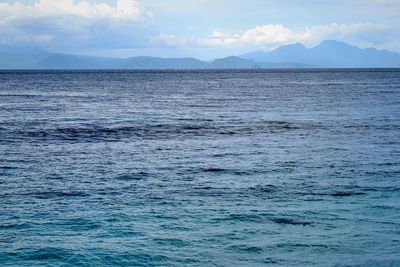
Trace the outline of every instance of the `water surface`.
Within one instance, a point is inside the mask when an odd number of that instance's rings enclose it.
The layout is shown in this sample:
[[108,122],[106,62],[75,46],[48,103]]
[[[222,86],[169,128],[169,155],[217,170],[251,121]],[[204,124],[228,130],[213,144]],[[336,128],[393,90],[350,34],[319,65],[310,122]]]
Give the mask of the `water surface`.
[[205,266],[400,266],[400,70],[290,70],[280,71],[1,71],[0,79],[0,266]]

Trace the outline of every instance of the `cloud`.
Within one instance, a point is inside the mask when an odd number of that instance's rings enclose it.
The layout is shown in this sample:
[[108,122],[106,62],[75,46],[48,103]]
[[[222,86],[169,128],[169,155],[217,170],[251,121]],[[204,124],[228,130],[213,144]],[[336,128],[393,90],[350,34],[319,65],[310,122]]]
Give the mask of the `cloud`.
[[42,18],[71,16],[89,19],[108,19],[118,21],[136,21],[140,19],[144,12],[140,4],[135,0],[117,0],[115,6],[112,6],[105,3],[93,3],[86,1],[62,0],[39,0],[31,5],[23,4],[19,2],[13,3],[0,3],[0,23],[6,23],[9,21],[27,18]]
[[140,33],[147,31],[139,25],[146,22],[151,17],[150,13],[146,12],[137,0],[117,0],[114,5],[104,3],[97,3],[86,1],[62,0],[38,0],[31,4],[24,4],[20,2],[10,3],[0,3],[0,44],[30,43],[43,45],[47,47],[52,47],[59,50],[63,48],[71,48],[83,46],[94,46],[103,44],[107,46],[134,46],[143,41],[143,37],[140,37]]
[[245,44],[262,45],[277,45],[285,43],[292,42],[297,38],[297,33],[290,29],[283,26],[279,24],[269,24],[265,25],[261,25],[251,29],[247,30],[240,38],[241,43]]
[[[151,13],[147,12],[147,8],[154,7],[156,2],[164,7],[169,5],[169,10],[178,5],[182,5],[179,0],[170,2],[162,0],[141,1],[146,4],[146,9],[141,5],[139,0],[32,0],[27,1],[19,0],[5,2],[0,0],[0,44],[34,44],[51,51],[82,50],[97,49],[125,49],[148,48],[196,48],[227,50],[237,50],[262,49],[269,50],[285,44],[300,42],[308,46],[313,46],[326,39],[335,39],[364,47],[371,46],[382,48],[399,48],[399,29],[394,25],[390,27],[382,24],[372,23],[340,24],[335,23],[299,28],[289,27],[282,24],[264,24],[241,30],[229,30],[217,28],[208,35],[204,35],[203,30],[211,26],[212,22],[205,25],[197,25],[192,16],[175,17],[179,23],[178,27],[172,18],[173,23],[169,24],[170,16],[166,18],[159,9],[154,11],[160,15],[153,20]],[[186,27],[182,32],[182,21],[189,19],[196,25]],[[397,0],[368,0],[373,2],[397,3]],[[166,33],[165,29],[172,30],[171,34]],[[183,5],[192,5],[187,3]]]
[[297,37],[297,41],[310,45],[315,44],[323,40],[332,39],[344,41],[356,44],[374,45],[381,44],[388,41],[395,36],[394,30],[387,26],[382,24],[365,23],[347,24],[340,24],[332,23],[332,24],[307,28],[303,31],[299,33]]
[[352,44],[363,46],[370,46],[381,45],[387,42],[388,43],[394,39],[398,35],[395,31],[386,25],[369,23],[343,24],[332,23],[325,25],[308,27],[301,29],[292,29],[280,24],[273,24],[259,25],[253,28],[243,31],[231,33],[218,30],[214,30],[210,36],[199,38],[180,38],[174,35],[169,35],[161,34],[151,40],[160,44],[168,44],[168,46],[185,46],[189,45],[200,46],[244,47],[257,47],[267,49],[271,49],[281,45],[299,42],[308,46],[312,46],[317,44],[324,40],[333,39],[348,42]]

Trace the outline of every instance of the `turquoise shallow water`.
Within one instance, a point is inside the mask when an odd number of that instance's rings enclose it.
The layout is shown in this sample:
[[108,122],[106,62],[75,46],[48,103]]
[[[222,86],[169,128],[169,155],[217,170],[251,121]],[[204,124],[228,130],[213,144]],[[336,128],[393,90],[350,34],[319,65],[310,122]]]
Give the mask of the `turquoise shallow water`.
[[324,266],[400,266],[400,70],[303,70],[294,71],[1,71],[0,77],[0,266]]

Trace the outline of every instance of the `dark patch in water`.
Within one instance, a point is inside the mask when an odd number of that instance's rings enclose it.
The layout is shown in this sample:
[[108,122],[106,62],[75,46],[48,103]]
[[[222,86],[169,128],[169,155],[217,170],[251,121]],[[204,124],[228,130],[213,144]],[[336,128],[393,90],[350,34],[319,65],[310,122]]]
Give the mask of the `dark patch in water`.
[[250,187],[251,190],[254,190],[259,192],[272,193],[276,192],[278,189],[276,186],[272,185],[262,185],[264,186],[260,186]]
[[310,222],[306,221],[298,220],[291,218],[277,217],[279,218],[273,218],[272,221],[279,224],[299,225],[304,225],[302,226],[313,224]]
[[337,197],[344,197],[353,196],[362,195],[366,195],[366,193],[362,192],[346,191],[337,191],[339,192],[335,192],[331,194],[332,196]]
[[17,169],[17,167],[7,166],[0,166],[0,169],[6,170]]
[[216,173],[224,172],[227,170],[220,168],[208,168],[203,170],[205,171],[203,172],[207,172]]
[[263,216],[255,214],[231,214],[226,217],[220,218],[216,218],[212,220],[216,222],[230,221],[237,222],[237,221],[244,222],[262,222],[266,220],[267,219]]
[[78,197],[86,197],[90,195],[84,192],[78,191],[65,192],[63,191],[45,191],[47,192],[42,192],[34,193],[33,195],[38,198],[41,199],[61,198]]
[[108,125],[86,124],[79,124],[67,127],[50,127],[42,125],[33,128],[27,123],[16,128],[12,128],[2,131],[2,135],[8,142],[24,140],[39,141],[57,140],[60,141],[64,140],[73,141],[89,141],[93,142],[106,141],[117,141],[128,138],[153,139],[164,139],[180,137],[187,137],[225,135],[252,135],[260,133],[274,133],[278,131],[291,131],[291,130],[320,128],[320,126],[301,122],[267,121],[256,122],[249,124],[240,121],[228,126],[224,125],[206,123],[200,121],[199,123],[191,124],[146,124]]
[[14,224],[8,223],[10,224],[4,224],[0,225],[0,230],[17,230],[27,228],[29,227],[29,225],[25,223],[12,223]]
[[270,258],[265,258],[263,261],[263,263],[268,264],[276,264],[280,262],[281,260],[276,259],[272,258],[268,257]]
[[116,177],[116,179],[121,180],[127,181],[132,180],[140,180],[148,178],[150,175],[149,173],[145,172],[137,172],[139,173],[122,174]]
[[237,176],[246,175],[250,175],[256,173],[256,172],[249,171],[243,170],[245,171],[239,170],[235,170],[219,168],[212,168],[214,167],[210,168],[202,169],[202,172],[211,173],[223,173],[233,175],[239,175]]
[[239,252],[250,253],[255,253],[257,254],[262,253],[263,249],[260,247],[255,246],[239,245],[228,246],[228,250]]

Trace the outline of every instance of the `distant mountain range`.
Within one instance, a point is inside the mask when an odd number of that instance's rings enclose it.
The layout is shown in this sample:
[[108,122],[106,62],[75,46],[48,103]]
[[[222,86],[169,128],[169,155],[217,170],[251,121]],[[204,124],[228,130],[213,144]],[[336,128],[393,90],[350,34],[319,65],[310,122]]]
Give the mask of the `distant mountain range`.
[[324,41],[318,46],[311,48],[307,48],[300,43],[282,46],[272,52],[264,52],[260,51],[241,55],[218,59],[208,62],[203,61],[193,58],[163,58],[142,56],[123,59],[113,58],[84,56],[55,53],[51,53],[38,49],[25,50],[21,49],[14,51],[11,49],[2,49],[0,46],[0,69],[243,69],[266,68],[396,68],[400,67],[400,54],[383,50],[377,50],[372,48],[362,49],[342,42],[334,41]]
[[378,50],[373,48],[361,49],[355,46],[349,45],[343,42],[329,40],[323,42],[317,46],[312,48],[307,48],[303,45],[299,43],[282,46],[271,52],[264,52],[260,51],[241,55],[240,57],[253,60],[256,62],[262,62],[277,63],[281,64],[285,62],[295,62],[316,67],[329,68],[396,68],[400,67],[400,54],[384,50]]

